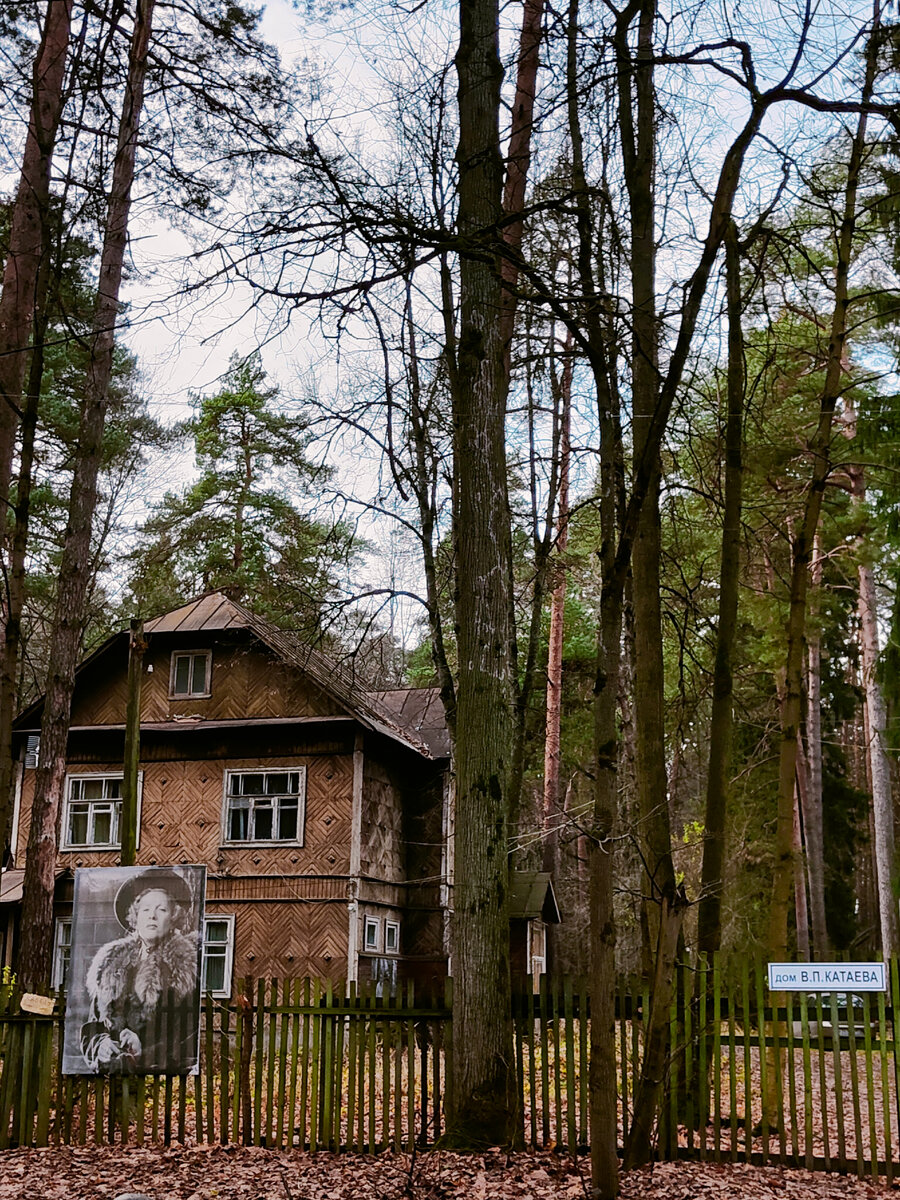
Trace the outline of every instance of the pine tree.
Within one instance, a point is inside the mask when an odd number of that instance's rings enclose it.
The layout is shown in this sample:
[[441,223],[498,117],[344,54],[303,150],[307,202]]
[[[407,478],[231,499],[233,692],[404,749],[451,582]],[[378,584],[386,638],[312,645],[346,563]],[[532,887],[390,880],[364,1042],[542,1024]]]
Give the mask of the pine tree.
[[279,623],[311,632],[323,623],[323,604],[334,591],[336,568],[354,552],[354,541],[344,524],[317,522],[306,511],[331,472],[307,458],[310,435],[302,419],[278,409],[279,389],[269,385],[258,353],[246,359],[233,356],[221,390],[212,395],[195,397],[196,415],[181,427],[181,433],[193,439],[199,478],[179,494],[168,493],[141,530],[148,540],[134,555],[131,588],[137,610],[148,613],[169,608],[207,590],[220,590]]

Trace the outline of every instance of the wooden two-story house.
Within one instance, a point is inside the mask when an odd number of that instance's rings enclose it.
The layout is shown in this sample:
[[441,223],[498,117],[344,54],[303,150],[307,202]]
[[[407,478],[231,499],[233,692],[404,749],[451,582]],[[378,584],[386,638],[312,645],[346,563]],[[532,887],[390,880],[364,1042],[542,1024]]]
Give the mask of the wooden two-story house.
[[[204,966],[207,989],[226,996],[242,976],[391,980],[399,974],[427,978],[445,973],[452,868],[449,745],[440,699],[434,689],[366,692],[346,669],[220,594],[212,594],[146,623],[141,696],[138,864],[206,863],[208,870]],[[66,967],[75,868],[118,864],[129,634],[123,631],[86,657],[77,674],[68,747],[68,768],[61,814],[54,983],[61,984]],[[19,761],[12,865],[0,877],[0,924],[4,962],[14,962],[16,930],[33,791],[42,701],[20,714],[15,733]]]

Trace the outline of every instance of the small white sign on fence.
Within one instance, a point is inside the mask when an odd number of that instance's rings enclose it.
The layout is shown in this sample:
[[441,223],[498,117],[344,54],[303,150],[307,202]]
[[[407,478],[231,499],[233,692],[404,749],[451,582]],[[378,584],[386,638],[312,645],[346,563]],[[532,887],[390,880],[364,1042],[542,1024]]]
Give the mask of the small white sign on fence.
[[768,963],[768,987],[774,991],[795,991],[826,992],[835,991],[870,992],[887,991],[887,977],[884,962],[853,963],[822,962],[818,963]]

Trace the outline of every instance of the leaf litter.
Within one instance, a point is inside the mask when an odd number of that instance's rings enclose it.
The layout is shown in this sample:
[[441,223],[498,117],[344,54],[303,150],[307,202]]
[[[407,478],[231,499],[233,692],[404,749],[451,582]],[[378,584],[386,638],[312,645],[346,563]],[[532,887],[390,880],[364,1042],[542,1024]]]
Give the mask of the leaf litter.
[[[271,1150],[265,1148],[224,1146],[135,1147],[122,1145],[9,1150],[0,1152],[0,1200],[118,1200],[127,1196],[145,1196],[153,1200],[550,1200],[589,1200],[589,1161],[548,1152],[463,1154],[434,1150],[413,1155],[388,1153],[375,1156]],[[682,1162],[664,1163],[622,1177],[622,1200],[866,1200],[885,1195],[885,1183],[774,1167]]]

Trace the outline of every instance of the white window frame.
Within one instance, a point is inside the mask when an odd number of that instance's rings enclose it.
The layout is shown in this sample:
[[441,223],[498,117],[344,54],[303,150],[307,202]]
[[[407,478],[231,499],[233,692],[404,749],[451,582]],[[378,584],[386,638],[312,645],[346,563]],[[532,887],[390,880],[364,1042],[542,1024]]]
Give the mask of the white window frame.
[[[182,699],[182,700],[206,698],[211,697],[212,650],[172,650],[170,662],[169,699]],[[176,677],[176,659],[185,657],[193,659],[203,657],[206,661],[206,689],[202,691],[189,690],[185,692],[176,691],[175,687]],[[190,673],[193,679],[193,666]]]
[[[378,916],[366,915],[363,924],[363,950],[367,953],[381,953],[381,920]],[[374,938],[371,945],[369,939],[369,932],[371,929],[374,933]]]
[[[397,920],[385,920],[384,927],[384,954],[399,955],[400,951],[400,922]],[[394,946],[389,945],[391,931],[394,935]]]
[[[235,914],[228,914],[206,913],[204,919],[201,973],[201,982],[203,986],[203,994],[225,999],[230,996],[233,970],[235,939]],[[225,942],[216,942],[211,944],[225,947],[225,956],[224,984],[222,989],[214,989],[207,991],[205,987],[206,979],[207,951],[207,926],[212,922],[225,923],[228,927],[228,934]]]
[[[221,834],[222,844],[231,847],[276,846],[304,846],[307,781],[307,769],[305,765],[294,764],[283,766],[267,764],[259,767],[247,767],[225,771],[222,808]],[[297,837],[285,839],[280,838],[264,839],[253,838],[235,839],[229,837],[231,788],[231,781],[235,776],[280,774],[293,773],[300,775],[297,797]]]
[[[81,852],[119,850],[121,846],[121,797],[114,801],[113,840],[107,843],[90,842],[86,843],[73,843],[69,841],[69,823],[73,784],[78,781],[115,780],[124,781],[124,772],[78,772],[67,775],[65,780],[64,807],[62,817],[60,851],[72,853]],[[140,849],[140,840],[142,805],[143,771],[139,771],[137,783],[136,849]],[[111,801],[77,801],[78,803],[97,804],[107,804]],[[118,813],[114,812],[117,805]]]
[[[64,956],[63,951],[68,950],[68,962],[71,969],[72,929],[73,917],[61,917],[56,919],[54,927],[53,955],[51,969],[51,990],[63,991],[65,977]],[[68,930],[68,941],[64,943],[62,935],[64,930]]]
[[[527,923],[527,972],[530,976],[546,974],[547,968],[547,923],[539,919],[530,919]],[[543,951],[541,955],[533,954],[534,936],[538,931],[541,935],[541,940]]]

